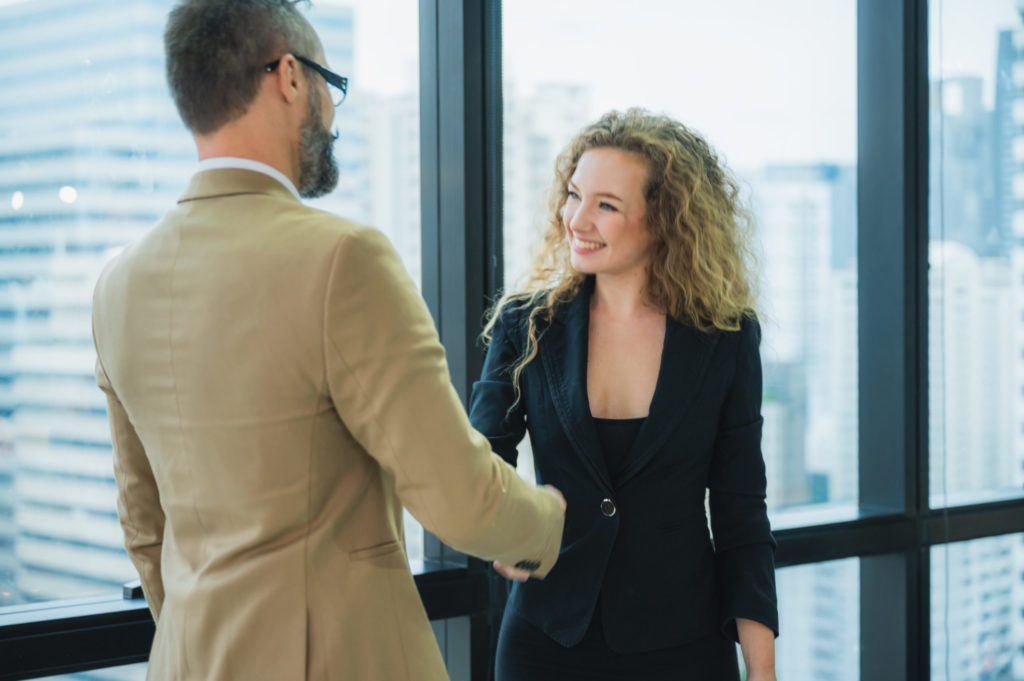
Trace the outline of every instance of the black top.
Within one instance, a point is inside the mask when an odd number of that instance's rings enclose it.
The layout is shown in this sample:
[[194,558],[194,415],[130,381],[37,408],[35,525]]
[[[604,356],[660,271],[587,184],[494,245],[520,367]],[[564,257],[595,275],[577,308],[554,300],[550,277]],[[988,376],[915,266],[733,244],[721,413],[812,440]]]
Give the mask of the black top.
[[[519,444],[529,430],[538,481],[560,488],[568,503],[560,558],[546,578],[515,584],[507,607],[560,643],[569,647],[582,640],[599,601],[605,637],[611,649],[624,653],[659,649],[697,640],[719,630],[736,640],[735,618],[750,618],[778,631],[774,565],[774,543],[765,507],[766,479],[762,450],[760,330],[755,319],[743,318],[737,331],[702,331],[668,317],[659,375],[647,418],[618,470],[610,470],[586,394],[591,277],[576,298],[556,308],[552,320],[537,319],[538,354],[522,371],[518,403],[510,372],[527,348],[529,308],[509,305],[496,320],[480,380],[474,384],[469,406],[472,425],[489,439],[493,450],[514,466]],[[704,503],[706,490],[709,495],[711,538]]]
[[608,419],[594,417],[594,421],[604,452],[606,465],[611,475],[615,477],[622,468],[629,454],[646,419],[646,417],[626,419]]

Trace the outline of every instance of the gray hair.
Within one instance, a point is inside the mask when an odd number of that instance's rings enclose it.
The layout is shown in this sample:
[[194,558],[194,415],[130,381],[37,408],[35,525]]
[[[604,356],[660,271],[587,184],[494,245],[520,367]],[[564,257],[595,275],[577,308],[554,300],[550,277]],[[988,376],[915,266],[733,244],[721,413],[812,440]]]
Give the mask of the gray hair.
[[257,94],[264,65],[289,52],[316,59],[317,39],[310,25],[297,8],[298,0],[181,0],[170,13],[164,34],[167,79],[172,96],[182,120],[191,131],[198,134],[210,133],[244,114]]

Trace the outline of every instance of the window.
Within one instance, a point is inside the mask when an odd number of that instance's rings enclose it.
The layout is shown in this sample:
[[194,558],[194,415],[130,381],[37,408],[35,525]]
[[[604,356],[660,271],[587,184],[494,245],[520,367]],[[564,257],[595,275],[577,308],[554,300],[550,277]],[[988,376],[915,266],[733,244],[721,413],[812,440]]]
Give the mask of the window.
[[936,681],[1024,678],[1022,667],[1024,660],[1019,649],[1019,631],[1024,622],[1021,618],[1020,608],[1024,601],[1020,586],[1024,578],[1024,543],[1021,535],[1006,535],[932,547],[931,553],[932,569],[931,624],[931,680]]
[[944,0],[930,3],[930,121],[929,276],[930,494],[932,506],[954,505],[1022,494],[1024,441],[1021,428],[1021,391],[1024,387],[1024,320],[1010,310],[1020,310],[1024,253],[1013,219],[1022,204],[1016,187],[1024,177],[1024,166],[1017,151],[1023,141],[1020,114],[1024,96],[1015,78],[1024,62],[1024,23],[1013,0]]
[[[51,1],[0,4],[0,86],[6,94],[0,104],[0,606],[105,593],[119,594],[123,583],[136,577],[126,556],[117,515],[105,401],[94,380],[90,316],[91,292],[101,267],[125,244],[147,230],[177,200],[194,168],[195,147],[171,103],[164,77],[162,32],[172,0],[133,3]],[[321,37],[329,67],[350,77],[350,95],[336,116],[341,181],[336,192],[310,204],[382,229],[391,238],[412,276],[419,280],[418,22],[415,2],[318,2],[308,15]],[[407,522],[410,557],[422,557],[422,533],[410,517]]]
[[855,558],[782,569],[776,572],[781,634],[776,643],[777,677],[815,681],[834,679],[838,681],[855,681],[859,680],[859,564]]
[[768,4],[744,0],[699,4],[658,1],[645,3],[643,11],[613,1],[548,3],[532,0],[503,4],[504,94],[504,242],[506,287],[512,287],[529,265],[532,245],[545,218],[546,198],[556,157],[578,130],[610,109],[637,106],[668,114],[702,133],[740,180],[754,213],[761,253],[764,393],[764,451],[768,476],[768,505],[774,509],[824,503],[843,504],[851,514],[857,503],[858,452],[856,194],[856,6],[853,0],[825,3],[796,0]]

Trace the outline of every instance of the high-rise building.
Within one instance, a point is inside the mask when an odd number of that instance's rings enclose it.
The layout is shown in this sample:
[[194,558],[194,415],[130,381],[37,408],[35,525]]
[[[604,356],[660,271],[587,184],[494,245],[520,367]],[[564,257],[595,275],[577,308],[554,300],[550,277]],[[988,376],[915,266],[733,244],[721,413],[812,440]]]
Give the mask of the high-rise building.
[[162,63],[162,31],[169,3],[152,0],[127,4],[106,0],[85,5],[67,0],[45,0],[0,6],[0,40],[4,67],[0,85],[6,95],[0,105],[0,306],[0,345],[6,444],[13,453],[13,492],[2,495],[13,502],[15,576],[12,599],[38,600],[112,590],[135,574],[122,548],[104,400],[94,383],[90,315],[91,286],[110,252],[149,227],[182,191],[196,153],[166,93]]
[[[994,211],[997,227],[1010,253],[1010,304],[1006,313],[1010,327],[1010,384],[1008,395],[1012,411],[1009,425],[1014,472],[1005,482],[1020,488],[1024,482],[1024,3],[1017,2],[1021,20],[1016,26],[999,32],[995,79],[995,108],[993,114]],[[1011,669],[1014,679],[1024,678],[1024,646],[1020,645],[1024,631],[1024,544],[1020,537],[1013,537],[1008,562],[1013,570],[1007,601],[1013,615],[1008,636],[1013,643]]]
[[[760,292],[763,335],[762,346],[765,380],[765,410],[770,410],[775,423],[766,428],[764,453],[771,486],[778,496],[768,498],[771,506],[790,506],[815,501],[854,501],[856,497],[857,440],[847,436],[856,432],[857,406],[856,377],[856,272],[854,251],[855,215],[850,214],[855,201],[855,174],[852,168],[830,164],[773,165],[749,176],[758,236],[762,248]],[[839,338],[841,333],[851,333],[851,338]]]
[[[764,401],[762,411],[765,421],[763,443],[770,507],[791,507],[811,503],[856,501],[858,452],[856,215],[855,168],[831,164],[772,165],[748,175],[761,255],[760,306],[763,334]],[[856,645],[859,607],[857,561],[849,560],[793,568],[777,572],[782,636],[777,640],[779,665],[791,676],[819,681],[852,681],[858,678],[859,652]]]
[[996,98],[994,115],[997,153],[996,180],[997,213],[1001,232],[1006,233],[1010,246],[1011,313],[1013,348],[1013,387],[1014,421],[1017,425],[1014,429],[1014,458],[1019,468],[1012,480],[1019,485],[1024,477],[1024,375],[1024,25],[1000,34],[997,65]]
[[982,100],[983,80],[979,75],[947,79],[932,84],[930,96],[930,184],[942,190],[930,192],[929,209],[932,239],[957,242],[966,246],[979,255],[994,256],[1005,254],[1006,245],[996,219],[995,188],[993,157],[993,113],[985,108]]
[[[1020,29],[999,31],[995,79],[995,100],[992,118],[992,210],[994,223],[1003,243],[1004,251],[1009,249],[1015,238],[1015,217],[1020,207],[1020,190],[1014,188],[1014,178],[1024,160],[1024,141],[1020,137],[1021,126],[1024,122],[1024,110],[1019,93],[1024,77],[1020,57],[1021,52],[1024,48],[1024,34]],[[1020,225],[1019,230],[1024,232],[1024,225]]]
[[[1024,85],[1023,34],[1020,28],[998,33],[994,110],[985,108],[983,78],[970,76],[946,79],[931,86],[930,143],[929,362],[929,488],[932,506],[941,507],[991,499],[993,494],[1024,481],[1024,277],[1024,103],[1021,93]],[[931,551],[931,667],[933,679],[975,681],[1023,678],[1012,671],[1024,661],[1016,632],[1022,628],[1024,552],[1019,536],[937,545]]]
[[561,84],[542,84],[527,96],[506,95],[504,119],[504,261],[506,287],[511,287],[530,265],[531,250],[543,230],[548,206],[548,194],[553,178],[556,158],[588,121],[590,90],[584,86]]
[[860,680],[859,621],[859,565],[855,558],[783,569],[777,572],[777,581],[781,635],[776,641],[777,668],[785,671],[788,678],[812,681],[856,681]]
[[361,219],[386,233],[400,255],[417,285],[421,283],[420,249],[421,245],[420,233],[421,223],[419,135],[419,102],[415,93],[387,97],[373,96],[365,98],[359,107],[360,127],[365,137],[367,196],[369,204],[369,215]]
[[1014,656],[1019,654],[1020,640],[1012,637],[1015,622],[1021,615],[1012,608],[1011,597],[1015,581],[1019,580],[1019,570],[1015,569],[1014,552],[1020,542],[1018,538],[1009,536],[936,546],[932,549],[931,636],[931,678],[935,681],[1014,681],[1022,677],[1012,674]]
[[930,246],[929,309],[929,408],[930,492],[937,506],[974,501],[977,493],[1002,488],[1019,476],[1019,460],[1015,455],[1014,405],[1019,392],[1014,390],[1012,373],[1004,369],[1021,361],[1012,345],[1013,326],[1022,322],[1005,313],[1011,307],[1012,286],[1010,262],[1005,258],[982,258],[962,243],[932,241]]

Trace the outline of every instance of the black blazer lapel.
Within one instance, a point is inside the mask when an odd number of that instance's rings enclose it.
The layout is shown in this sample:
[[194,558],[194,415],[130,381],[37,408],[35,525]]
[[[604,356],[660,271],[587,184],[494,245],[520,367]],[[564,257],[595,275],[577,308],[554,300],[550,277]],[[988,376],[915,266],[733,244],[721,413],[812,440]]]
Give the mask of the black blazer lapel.
[[654,456],[677,425],[699,390],[719,337],[717,332],[705,333],[667,317],[666,334],[657,382],[648,416],[637,437],[624,467],[617,476],[616,485],[621,486],[638,473]]
[[590,412],[587,391],[587,359],[588,355],[590,283],[589,280],[573,300],[556,313],[539,344],[539,351],[550,394],[561,425],[577,454],[594,477],[611,493],[612,487],[601,444]]

